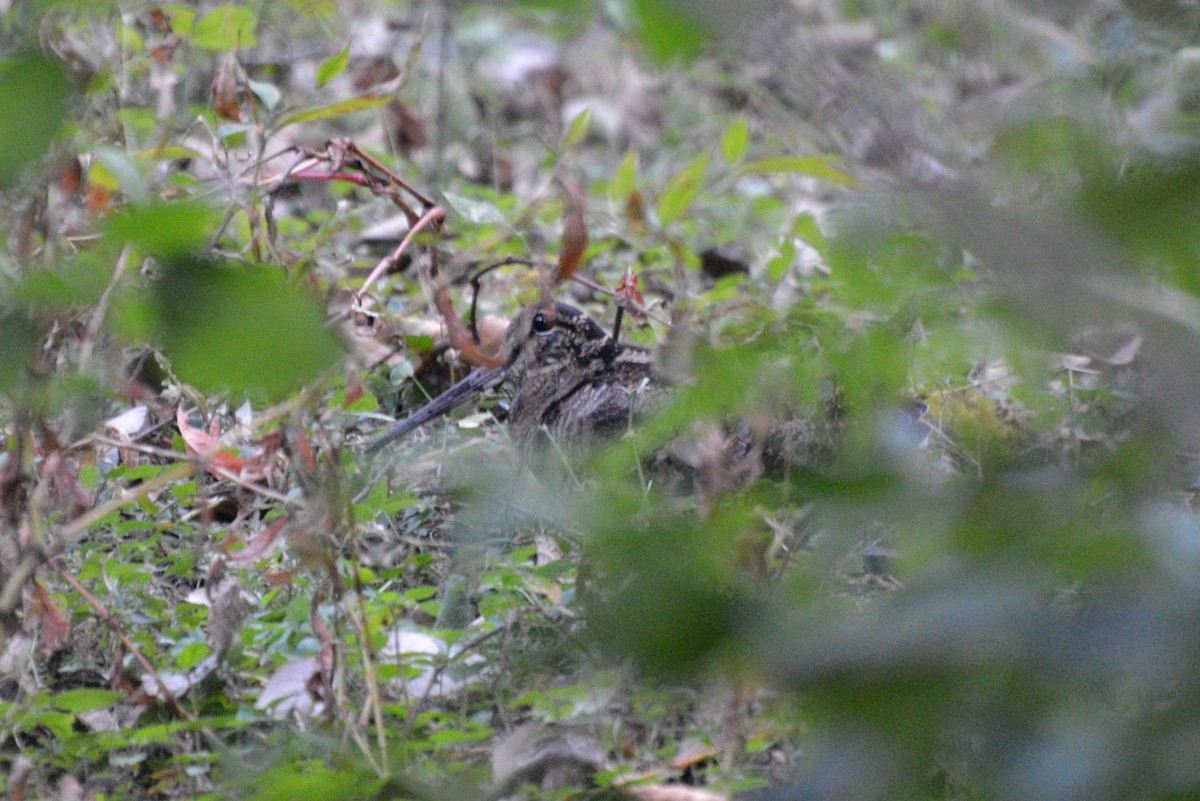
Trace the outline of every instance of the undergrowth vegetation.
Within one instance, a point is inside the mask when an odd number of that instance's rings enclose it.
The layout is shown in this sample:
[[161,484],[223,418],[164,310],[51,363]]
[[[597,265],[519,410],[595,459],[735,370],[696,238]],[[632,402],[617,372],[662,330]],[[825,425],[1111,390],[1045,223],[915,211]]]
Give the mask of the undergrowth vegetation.
[[[1089,0],[1064,5],[938,0],[689,4],[663,0],[479,3],[1,3],[0,259],[0,783],[10,798],[639,798],[645,801],[824,798],[1169,798],[1200,791],[1200,535],[1192,495],[1200,417],[1200,159],[1196,154],[1200,16],[1190,3]],[[536,474],[515,455],[504,431],[510,396],[501,386],[374,454],[365,445],[470,371],[473,348],[492,353],[520,308],[547,295],[582,308],[623,341],[651,349],[673,399],[622,437]],[[816,444],[777,471],[726,456],[730,431],[800,425]],[[695,479],[684,492],[646,467],[685,432]],[[479,332],[472,346],[448,330],[457,318]]]

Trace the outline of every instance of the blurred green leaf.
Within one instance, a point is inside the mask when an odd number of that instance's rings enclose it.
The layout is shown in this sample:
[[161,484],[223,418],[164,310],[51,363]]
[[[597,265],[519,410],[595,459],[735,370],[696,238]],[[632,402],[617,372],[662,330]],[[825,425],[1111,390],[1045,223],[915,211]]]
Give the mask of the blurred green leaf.
[[172,29],[178,36],[185,37],[190,35],[194,27],[196,15],[195,9],[186,3],[170,2],[162,4],[161,8],[169,18]]
[[709,160],[709,153],[702,153],[674,177],[670,181],[664,189],[659,199],[658,208],[660,223],[665,226],[679,219],[689,208],[701,191]]
[[3,112],[0,116],[0,187],[6,187],[14,183],[23,171],[40,160],[55,141],[63,121],[71,88],[61,66],[56,60],[39,55],[29,54],[0,60],[0,85],[3,89]]
[[826,239],[815,219],[811,213],[806,212],[797,216],[793,224],[792,234],[801,238],[820,253],[824,254],[826,247]]
[[175,203],[158,203],[127,208],[110,220],[106,226],[107,235],[121,241],[130,241],[140,246],[146,254],[162,259],[178,258],[190,253],[204,251],[219,222],[219,211],[213,207],[199,202],[179,202]]
[[10,392],[18,382],[33,358],[36,339],[36,329],[33,321],[20,312],[10,312],[6,314],[0,314],[0,340],[3,344],[3,358],[0,358],[0,392]]
[[338,360],[342,348],[336,335],[326,326],[324,316],[310,297],[286,281],[280,269],[267,266],[244,268],[184,257],[171,260],[156,287],[157,307],[156,336],[179,378],[209,393],[228,392],[276,400],[315,380]]
[[609,198],[616,202],[624,202],[636,190],[637,172],[637,154],[632,150],[628,150],[617,169],[609,187]]
[[859,184],[858,180],[832,165],[837,160],[827,156],[809,156],[805,157],[781,156],[761,159],[745,164],[740,168],[740,172],[745,175],[763,174],[780,172],[805,175],[843,185],[852,186]]
[[254,47],[258,43],[254,32],[257,25],[257,18],[254,12],[245,6],[227,4],[219,6],[205,14],[196,21],[192,31],[191,40],[193,45],[200,48],[219,51],[231,51],[238,48]]
[[749,142],[749,126],[745,117],[738,117],[726,130],[722,137],[720,145],[722,154],[727,164],[734,165],[744,154]]
[[279,88],[270,82],[253,80],[248,80],[247,85],[250,90],[259,100],[268,111],[273,111],[277,107],[281,97],[281,93]]
[[89,182],[113,192],[121,191],[131,200],[136,203],[146,203],[149,199],[149,191],[147,183],[145,165],[133,158],[123,150],[110,145],[100,144],[93,151],[94,161],[89,172]]
[[78,713],[107,708],[123,698],[123,694],[117,691],[95,688],[85,688],[56,693],[51,700],[52,705],[57,709],[67,712]]
[[564,138],[564,144],[568,147],[572,147],[578,145],[588,133],[591,127],[591,113],[589,109],[584,109],[573,119],[569,128]]
[[1200,297],[1200,232],[1197,217],[1200,208],[1200,154],[1191,154],[1183,158],[1145,160],[1128,163],[1120,175],[1113,170],[1096,171],[1079,191],[1079,202],[1083,211],[1107,237],[1142,257],[1173,285]]
[[711,33],[695,16],[680,9],[681,4],[664,0],[631,0],[631,7],[636,20],[639,39],[643,47],[652,58],[662,62],[693,59],[700,54],[709,40]]
[[288,0],[289,6],[302,14],[320,19],[325,19],[332,18],[334,14],[338,11],[339,5],[337,0]]
[[[606,577],[585,600],[591,635],[612,654],[631,658],[639,669],[662,680],[681,681],[706,665],[735,637],[740,621],[748,620],[750,598],[744,594],[733,559],[740,530],[739,519],[715,518],[698,527],[688,513],[674,513],[662,499],[652,500],[639,515],[642,498],[607,489],[589,499],[597,505],[583,518],[589,521],[589,551],[598,574]],[[620,594],[610,594],[606,588],[620,587]]]
[[444,195],[446,201],[454,211],[470,222],[476,224],[502,224],[506,222],[504,215],[494,204],[489,201],[473,198],[447,191]]
[[111,266],[88,254],[82,254],[54,269],[47,269],[31,272],[13,289],[13,299],[27,310],[37,313],[47,312],[60,313],[76,309],[82,304],[90,304],[99,299],[111,276]]
[[343,49],[333,56],[321,63],[317,70],[316,83],[317,87],[322,87],[332,79],[344,71],[348,63],[350,47],[348,43]]
[[1066,188],[1077,183],[1081,173],[1090,173],[1108,163],[1109,156],[1093,132],[1089,133],[1079,122],[1065,115],[1056,115],[1045,118],[1037,118],[1024,123],[999,130],[992,144],[992,153],[999,165],[1016,172],[1018,179],[1028,175],[1037,175],[1040,181],[1048,182],[1056,188]]
[[340,101],[287,115],[277,124],[281,127],[298,123],[331,118],[379,108],[392,102],[395,98],[391,95],[364,95],[346,100]]

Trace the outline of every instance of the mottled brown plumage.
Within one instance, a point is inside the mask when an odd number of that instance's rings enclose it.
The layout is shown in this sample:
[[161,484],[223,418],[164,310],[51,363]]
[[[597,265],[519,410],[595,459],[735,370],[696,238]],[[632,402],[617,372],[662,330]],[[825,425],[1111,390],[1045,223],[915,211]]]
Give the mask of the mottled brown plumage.
[[663,404],[668,391],[653,373],[651,353],[639,347],[620,344],[587,315],[569,305],[548,303],[529,307],[511,324],[505,336],[506,376],[514,391],[509,414],[509,432],[522,456],[529,457],[553,440],[560,449],[567,446],[573,450],[594,439],[623,433],[632,421]]
[[[644,348],[619,343],[586,314],[569,305],[547,302],[527,306],[506,329],[499,366],[480,369],[415,412],[369,446],[371,452],[425,423],[434,420],[489,387],[505,382],[511,386],[512,398],[508,418],[509,434],[523,462],[547,479],[580,462],[597,441],[618,436],[641,417],[667,405],[671,390],[654,373],[652,355]],[[693,427],[645,457],[646,470],[676,492],[699,491],[702,495],[715,497],[728,490],[744,486],[763,473],[781,475],[796,466],[808,465],[823,457],[836,439],[836,426],[823,426],[816,430],[800,419],[792,419],[757,425],[744,421],[723,425],[716,422]]]
[[488,387],[507,381],[513,391],[508,421],[510,434],[522,459],[529,460],[552,443],[558,451],[577,453],[595,439],[619,435],[638,417],[661,406],[667,398],[667,388],[653,375],[651,354],[645,349],[619,343],[582,311],[565,304],[549,302],[527,306],[507,328],[499,367],[481,369],[413,414],[367,448],[372,451],[448,411]]

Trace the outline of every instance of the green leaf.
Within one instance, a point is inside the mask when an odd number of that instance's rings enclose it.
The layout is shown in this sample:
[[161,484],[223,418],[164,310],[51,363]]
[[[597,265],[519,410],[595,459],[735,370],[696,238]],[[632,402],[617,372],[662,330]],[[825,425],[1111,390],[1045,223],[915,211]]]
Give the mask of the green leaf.
[[261,102],[268,111],[273,111],[277,106],[281,97],[281,93],[278,87],[269,82],[252,80],[247,80],[248,87]]
[[376,411],[380,408],[377,398],[369,392],[363,392],[354,403],[347,405],[347,391],[345,387],[340,387],[332,396],[328,405],[331,408],[337,408],[347,412],[356,413],[367,413]]
[[248,123],[236,123],[226,122],[218,126],[216,130],[216,134],[218,138],[234,146],[240,146],[244,141],[244,136],[256,126]]
[[322,87],[330,80],[344,71],[348,63],[349,49],[349,43],[341,51],[320,64],[317,71],[316,82],[317,87]]
[[0,115],[0,187],[12,185],[25,168],[40,160],[57,137],[66,112],[66,103],[72,89],[58,61],[37,54],[0,61],[0,84],[3,88],[3,111]]
[[0,393],[6,392],[12,389],[20,379],[25,369],[33,360],[37,336],[35,323],[23,314],[15,312],[0,316],[0,342],[4,343],[4,358],[0,360]]
[[421,335],[406,335],[404,338],[404,343],[407,348],[418,353],[424,354],[432,351],[436,344],[436,340],[432,337]]
[[131,53],[140,53],[144,51],[145,45],[145,41],[133,26],[123,26],[120,31],[121,45],[126,52]]
[[324,314],[306,293],[287,282],[280,267],[262,266],[251,269],[184,257],[170,262],[156,288],[157,310],[155,325],[158,340],[179,378],[205,392],[230,392],[275,400],[284,397],[319,377],[341,357],[341,345],[335,334],[326,326]]
[[743,117],[739,117],[726,131],[723,136],[720,145],[721,150],[726,163],[732,166],[742,157],[749,143],[749,128],[747,120]]
[[338,3],[334,0],[289,0],[288,4],[290,8],[306,16],[325,21],[332,19],[338,10]]
[[660,197],[658,207],[660,223],[665,226],[677,220],[691,205],[701,190],[710,155],[706,152],[701,154],[671,180]]
[[805,157],[783,156],[760,159],[743,165],[740,172],[744,175],[774,173],[778,172],[800,174],[849,186],[857,185],[860,181],[832,165],[834,158],[823,156],[809,156]]
[[176,161],[180,160],[202,158],[202,154],[197,149],[181,145],[166,144],[150,149],[145,149],[132,154],[143,161]]
[[140,465],[135,467],[121,468],[113,471],[112,476],[123,476],[126,481],[131,482],[148,480],[158,476],[165,469],[160,465]]
[[782,279],[795,261],[795,245],[789,236],[781,243],[779,254],[768,262],[765,272],[772,283],[777,283]]
[[144,166],[124,151],[110,145],[97,145],[93,153],[94,160],[89,173],[89,182],[114,191],[121,190],[132,200],[137,203],[145,203],[149,197]]
[[330,118],[378,108],[387,105],[395,98],[391,95],[364,95],[361,96],[294,113],[283,118],[279,123],[280,127],[297,123]]
[[661,62],[676,60],[691,60],[699,55],[709,40],[711,32],[693,15],[679,10],[674,3],[667,0],[632,0],[631,7],[637,24],[639,40],[646,51],[652,58]]
[[567,147],[573,147],[583,140],[590,129],[591,125],[591,114],[590,110],[585,108],[575,117],[570,126],[564,140]]
[[632,149],[627,151],[612,180],[609,187],[609,195],[612,200],[622,202],[636,190],[637,170],[637,155]]
[[257,44],[254,30],[257,24],[257,19],[253,11],[243,6],[223,5],[214,9],[195,22],[192,33],[192,43],[195,47],[218,51],[229,51],[241,47],[251,47]]
[[501,211],[493,203],[468,197],[447,191],[444,195],[446,201],[456,212],[474,224],[502,224],[507,221]]
[[212,653],[213,649],[207,643],[199,642],[192,642],[184,646],[181,650],[177,658],[177,663],[180,668],[184,670],[191,670]]
[[77,713],[106,708],[110,706],[124,697],[122,693],[110,690],[97,688],[84,688],[61,692],[54,695],[51,702],[55,709],[67,712]]
[[821,254],[825,253],[827,246],[826,239],[815,218],[811,213],[805,212],[797,217],[793,224],[792,233],[802,239]]
[[196,14],[194,9],[184,3],[163,3],[160,8],[168,16],[173,32],[182,37],[188,37],[194,28]]
[[131,208],[112,218],[106,226],[107,235],[119,242],[126,241],[137,243],[148,254],[164,260],[203,250],[216,229],[219,217],[216,209],[200,202],[180,202],[176,203],[159,203]]

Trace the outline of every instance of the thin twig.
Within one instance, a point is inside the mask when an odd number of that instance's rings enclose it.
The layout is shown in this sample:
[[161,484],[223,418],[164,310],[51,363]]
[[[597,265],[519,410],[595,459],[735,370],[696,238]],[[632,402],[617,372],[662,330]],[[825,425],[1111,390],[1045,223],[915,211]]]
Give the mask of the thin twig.
[[90,361],[101,328],[114,291],[126,272],[132,247],[127,243],[122,249],[116,262],[112,277],[99,300],[88,324],[80,351],[79,362],[79,368],[82,373]]
[[383,274],[395,264],[416,235],[424,228],[444,220],[444,212],[439,206],[433,206],[424,213],[410,229],[397,247],[391,254],[380,261],[367,277],[358,293],[359,298],[370,289],[371,285]]

